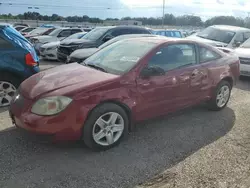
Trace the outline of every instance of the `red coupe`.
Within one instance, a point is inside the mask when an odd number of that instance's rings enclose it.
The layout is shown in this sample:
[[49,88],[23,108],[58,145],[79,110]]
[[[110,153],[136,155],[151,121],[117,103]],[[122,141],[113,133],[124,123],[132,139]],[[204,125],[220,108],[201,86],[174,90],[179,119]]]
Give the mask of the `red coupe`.
[[105,150],[118,144],[121,140],[133,127],[135,122],[159,116],[203,102],[207,102],[209,108],[213,110],[222,110],[227,104],[230,97],[231,90],[239,76],[239,58],[233,55],[225,53],[211,46],[185,39],[176,39],[170,38],[163,39],[145,38],[136,38],[119,41],[99,51],[80,64],[75,63],[56,67],[39,73],[31,77],[22,83],[16,95],[11,104],[9,112],[14,125],[30,132],[48,137],[55,141],[62,140],[75,140],[82,139],[87,146],[96,150]]

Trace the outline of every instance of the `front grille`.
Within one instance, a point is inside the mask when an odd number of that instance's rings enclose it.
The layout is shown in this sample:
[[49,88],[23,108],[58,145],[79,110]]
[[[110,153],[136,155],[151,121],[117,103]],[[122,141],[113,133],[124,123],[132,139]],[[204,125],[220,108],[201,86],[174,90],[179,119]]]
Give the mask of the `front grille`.
[[250,65],[250,58],[241,58],[240,56],[239,60],[240,58],[240,63],[243,64],[245,64]]
[[71,51],[70,48],[60,46],[58,49],[58,52],[68,55],[70,55]]

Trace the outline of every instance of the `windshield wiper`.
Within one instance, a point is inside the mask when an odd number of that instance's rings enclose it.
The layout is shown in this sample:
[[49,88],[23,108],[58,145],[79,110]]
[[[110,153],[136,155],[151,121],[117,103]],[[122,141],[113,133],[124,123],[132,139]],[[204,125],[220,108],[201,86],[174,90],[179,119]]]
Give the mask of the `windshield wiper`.
[[83,63],[86,67],[87,66],[94,68],[103,72],[107,72],[106,73],[108,72],[103,68],[99,66],[93,64],[89,64]]

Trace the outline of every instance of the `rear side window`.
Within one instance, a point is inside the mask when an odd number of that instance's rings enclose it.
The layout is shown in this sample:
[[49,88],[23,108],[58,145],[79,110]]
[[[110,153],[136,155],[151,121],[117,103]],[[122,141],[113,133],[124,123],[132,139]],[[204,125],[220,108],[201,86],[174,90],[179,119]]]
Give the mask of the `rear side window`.
[[206,62],[215,60],[220,58],[221,56],[215,52],[204,47],[199,47],[199,53],[200,59],[200,63],[204,63]]
[[245,32],[244,35],[244,41],[245,41],[250,38],[250,32]]
[[0,37],[0,49],[9,49],[13,48],[13,45],[8,41]]
[[115,37],[117,36],[129,34],[148,34],[151,32],[147,32],[147,30],[140,29],[126,28],[124,29],[117,29],[112,32],[111,35]]
[[128,29],[117,29],[113,31],[112,30],[111,35],[115,37],[118,36],[122,35],[129,34],[129,33]]
[[72,29],[71,32],[71,34],[73,34],[81,32],[83,32],[79,29]]
[[67,37],[71,35],[71,30],[63,30],[63,32],[62,30],[58,36],[59,37]]
[[150,34],[150,32],[146,30],[142,29],[131,29],[131,34]]

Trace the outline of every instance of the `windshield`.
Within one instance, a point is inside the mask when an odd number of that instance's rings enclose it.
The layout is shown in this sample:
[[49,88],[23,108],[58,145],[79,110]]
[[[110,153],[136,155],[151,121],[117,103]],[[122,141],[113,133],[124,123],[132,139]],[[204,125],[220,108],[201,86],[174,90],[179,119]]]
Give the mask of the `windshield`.
[[29,33],[31,34],[39,34],[44,32],[48,30],[47,28],[36,28],[38,29],[34,29],[34,30]]
[[21,31],[23,32],[30,32],[36,28],[27,28],[23,30]]
[[49,29],[42,34],[44,35],[48,35],[56,29],[54,28],[50,28],[52,29]]
[[123,40],[114,43],[102,49],[84,61],[82,64],[90,65],[94,65],[99,67],[112,74],[122,75],[132,69],[143,56],[151,49],[156,45],[154,42],[143,41]]
[[208,27],[198,34],[197,35],[197,36],[202,38],[220,42],[227,43],[227,44],[230,43],[235,34],[236,33],[231,31],[225,30],[217,29],[213,27]]
[[114,43],[122,39],[124,38],[122,37],[127,38],[123,36],[119,36],[117,37],[116,37],[106,42],[100,46],[99,45],[99,49],[101,49]]
[[244,42],[240,47],[245,48],[250,48],[250,38]]
[[110,28],[96,28],[94,29],[89,32],[84,36],[81,38],[84,39],[90,40],[94,41],[100,38],[103,34],[107,32]]
[[61,31],[63,30],[60,29],[55,29],[48,34],[50,36],[58,35],[57,34]]
[[86,33],[87,32],[83,32],[79,33],[76,33],[72,35],[71,35],[68,37],[63,40],[74,39],[79,39],[83,37]]

